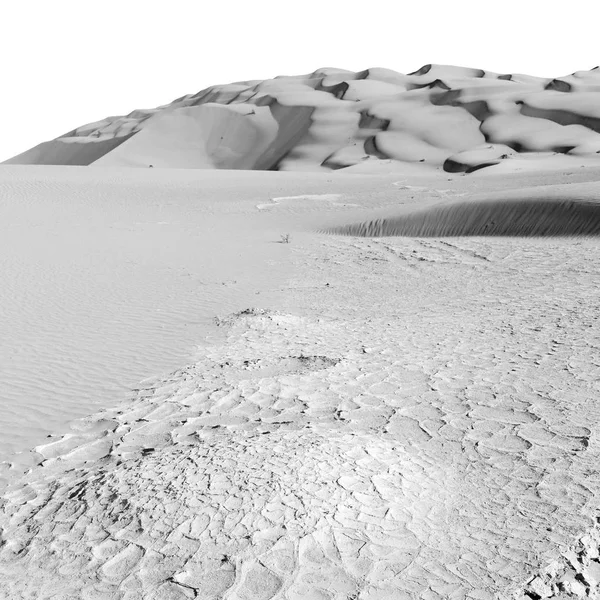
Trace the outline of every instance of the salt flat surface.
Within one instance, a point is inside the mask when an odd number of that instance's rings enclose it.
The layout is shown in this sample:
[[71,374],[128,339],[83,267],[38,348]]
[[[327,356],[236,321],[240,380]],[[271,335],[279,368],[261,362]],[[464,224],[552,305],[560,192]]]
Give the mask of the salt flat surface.
[[[361,222],[373,215],[403,213],[423,204],[472,200],[506,188],[534,198],[528,186],[557,185],[556,194],[576,198],[598,189],[598,171],[584,169],[478,176],[414,175],[399,185],[399,173],[353,176],[259,173],[50,169],[9,167],[0,171],[4,267],[10,286],[2,290],[3,329],[13,338],[1,351],[13,357],[1,383],[12,395],[2,408],[13,421],[2,433],[13,447],[26,442],[37,447],[13,461],[3,474],[8,487],[0,506],[0,597],[211,598],[470,598],[593,597],[597,592],[599,477],[598,416],[599,238],[438,238],[334,236],[316,233],[317,229]],[[25,428],[65,433],[68,419],[98,411],[72,424],[69,434],[36,441]],[[176,361],[176,371],[145,381],[119,405],[129,380],[168,371]],[[344,202],[300,200],[318,194],[339,194]],[[116,395],[96,395],[94,387],[113,385]],[[195,334],[210,339],[194,354]],[[36,390],[46,390],[43,402],[30,400]],[[290,233],[290,244],[278,243],[282,233]],[[123,365],[133,357],[140,372]]]

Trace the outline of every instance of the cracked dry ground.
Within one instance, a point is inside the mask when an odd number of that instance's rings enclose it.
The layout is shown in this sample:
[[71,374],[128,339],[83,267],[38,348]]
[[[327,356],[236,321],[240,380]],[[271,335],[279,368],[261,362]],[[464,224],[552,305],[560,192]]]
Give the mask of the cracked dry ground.
[[290,306],[280,312],[249,310],[219,321],[227,340],[207,348],[201,361],[166,377],[147,382],[128,403],[74,423],[71,434],[40,447],[27,460],[39,464],[18,478],[28,461],[15,464],[1,509],[0,594],[3,598],[70,599],[275,599],[542,598],[597,597],[600,578],[598,507],[600,487],[598,431],[599,401],[598,304],[600,243],[593,240],[436,240],[328,238],[295,239],[296,278],[290,282]]

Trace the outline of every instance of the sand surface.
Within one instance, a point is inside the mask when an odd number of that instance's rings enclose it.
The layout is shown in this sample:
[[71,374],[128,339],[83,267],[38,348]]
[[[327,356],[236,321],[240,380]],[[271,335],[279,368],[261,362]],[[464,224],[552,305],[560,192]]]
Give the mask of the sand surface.
[[383,161],[455,172],[470,172],[507,162],[511,171],[538,153],[546,158],[557,153],[577,164],[600,163],[600,67],[551,79],[517,74],[502,74],[477,69],[429,64],[408,75],[376,67],[357,72],[327,67],[308,74],[219,85],[180,98],[167,105],[151,109],[135,110],[124,116],[113,116],[79,127],[54,140],[43,143],[7,161],[14,164],[76,165],[216,169],[246,169],[325,172],[365,167]]
[[[560,237],[522,237],[528,226],[561,210],[595,207],[600,194],[600,170],[558,155],[550,169],[534,161],[522,171],[502,164],[465,175],[382,161],[368,173],[279,173],[196,170],[3,166],[0,170],[1,286],[0,407],[3,498],[0,503],[0,598],[222,598],[231,599],[544,598],[597,597],[600,580],[598,397],[600,379],[598,321],[600,241],[575,229]],[[351,231],[370,222],[434,224],[434,232]],[[441,238],[435,227],[464,222],[465,206],[476,207],[472,230]],[[480,235],[490,213],[503,235]]]
[[[321,207],[319,200],[285,199],[288,193],[307,189],[302,177],[273,174],[209,173],[116,170],[99,172],[81,169],[4,167],[0,171],[0,267],[4,284],[0,292],[0,365],[0,422],[4,423],[0,444],[0,460],[5,460],[10,452],[26,449],[76,415],[85,416],[107,401],[116,402],[144,377],[176,368],[189,359],[213,328],[214,315],[244,309],[251,298],[252,304],[260,307],[282,288],[289,265],[291,250],[279,243],[282,234],[295,229],[294,208]],[[318,190],[329,182],[317,177],[308,189]],[[341,188],[350,189],[349,180]]]

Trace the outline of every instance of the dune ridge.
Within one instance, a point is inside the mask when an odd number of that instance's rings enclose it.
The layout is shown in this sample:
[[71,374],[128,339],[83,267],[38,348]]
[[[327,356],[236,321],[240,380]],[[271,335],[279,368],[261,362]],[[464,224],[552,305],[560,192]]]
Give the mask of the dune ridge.
[[377,67],[357,72],[325,67],[308,74],[213,86],[154,109],[135,110],[124,116],[113,116],[80,127],[7,160],[7,164],[35,164],[278,170],[330,171],[375,162],[410,163],[453,172],[470,172],[510,160],[519,165],[519,158],[535,153],[554,153],[600,159],[600,68],[576,72],[564,77],[549,79],[517,74],[500,74],[478,69],[429,64],[408,75]]
[[469,236],[504,236],[527,237],[600,235],[600,202],[564,199],[541,199],[525,197],[521,199],[456,201],[416,210],[409,214],[396,217],[381,218],[325,230],[326,233],[365,237],[403,236],[418,237]]

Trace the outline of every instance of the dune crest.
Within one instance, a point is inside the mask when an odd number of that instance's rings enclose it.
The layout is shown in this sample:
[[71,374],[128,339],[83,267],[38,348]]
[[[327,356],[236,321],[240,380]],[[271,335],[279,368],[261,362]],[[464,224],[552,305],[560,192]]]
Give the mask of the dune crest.
[[408,236],[413,237],[480,236],[509,236],[513,237],[533,236],[538,237],[592,235],[600,235],[600,203],[557,199],[533,199],[525,197],[517,200],[493,200],[453,202],[416,210],[409,214],[396,217],[382,218],[331,229],[328,233],[365,237]]
[[377,67],[357,72],[325,67],[310,74],[213,86],[154,109],[136,110],[125,116],[110,117],[77,128],[56,139],[41,144],[5,162],[12,164],[37,164],[236,169],[326,171],[356,166],[372,159],[416,164],[448,171],[467,173],[530,153],[555,153],[600,158],[600,70],[579,71],[565,77],[549,79],[517,74],[499,74],[478,69],[429,64],[408,75]]

